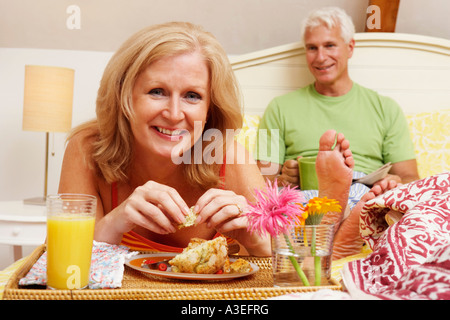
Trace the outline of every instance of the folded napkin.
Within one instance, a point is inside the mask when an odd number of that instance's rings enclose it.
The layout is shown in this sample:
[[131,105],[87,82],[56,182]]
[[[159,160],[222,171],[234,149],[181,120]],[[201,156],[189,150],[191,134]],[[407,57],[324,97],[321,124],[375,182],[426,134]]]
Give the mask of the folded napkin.
[[[361,235],[371,247],[374,252],[365,258],[347,263],[342,270],[343,281],[353,298],[360,297],[366,299],[370,296],[375,298],[388,299],[450,299],[450,173],[443,173],[404,185],[390,191],[366,203],[361,213],[360,222]],[[403,214],[402,218],[396,223],[389,227],[383,218],[389,210],[397,211]]]
[[[121,287],[123,277],[125,260],[138,253],[139,252],[130,252],[128,247],[108,244],[106,243],[94,241],[92,250],[91,265],[89,285],[89,289],[97,289],[116,288]],[[47,275],[46,276],[47,256],[47,252],[44,252],[36,262],[24,278],[20,279],[19,285],[46,285]]]

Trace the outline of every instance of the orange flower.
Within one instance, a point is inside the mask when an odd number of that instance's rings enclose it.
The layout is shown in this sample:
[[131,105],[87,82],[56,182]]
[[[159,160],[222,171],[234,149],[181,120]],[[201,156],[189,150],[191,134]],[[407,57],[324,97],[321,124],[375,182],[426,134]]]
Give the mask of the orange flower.
[[324,214],[331,212],[341,212],[342,207],[340,206],[338,201],[333,199],[329,199],[326,197],[321,198],[315,197],[310,199],[306,206],[302,208],[304,208],[307,213],[307,217],[304,223],[308,225],[316,225],[320,224]]
[[307,208],[300,203],[296,203],[300,208],[301,213],[297,215],[297,220],[295,224],[295,226],[304,226],[305,224],[305,222],[308,217],[308,211],[306,210]]

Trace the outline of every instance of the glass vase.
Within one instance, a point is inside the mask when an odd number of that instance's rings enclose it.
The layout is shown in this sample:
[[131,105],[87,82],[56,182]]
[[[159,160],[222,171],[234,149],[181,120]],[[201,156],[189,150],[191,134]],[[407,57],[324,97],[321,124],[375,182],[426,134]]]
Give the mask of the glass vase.
[[281,234],[272,238],[272,262],[274,286],[282,287],[289,286],[319,286],[330,285],[331,271],[331,260],[333,247],[334,231],[334,224],[322,224],[320,225],[308,225],[297,227],[286,234]]

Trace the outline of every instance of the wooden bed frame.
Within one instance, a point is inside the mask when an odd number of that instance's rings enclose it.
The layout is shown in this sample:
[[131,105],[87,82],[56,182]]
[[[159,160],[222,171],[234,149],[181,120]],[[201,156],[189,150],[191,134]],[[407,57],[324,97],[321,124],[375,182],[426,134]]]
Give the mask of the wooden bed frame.
[[[353,56],[349,62],[349,69],[351,78],[360,84],[395,99],[407,114],[450,108],[450,40],[409,34],[391,33],[356,33],[355,38],[356,45]],[[305,51],[301,42],[297,42],[234,57],[231,62],[241,87],[244,98],[244,110],[245,114],[261,115],[272,98],[306,85],[313,81],[305,61]]]

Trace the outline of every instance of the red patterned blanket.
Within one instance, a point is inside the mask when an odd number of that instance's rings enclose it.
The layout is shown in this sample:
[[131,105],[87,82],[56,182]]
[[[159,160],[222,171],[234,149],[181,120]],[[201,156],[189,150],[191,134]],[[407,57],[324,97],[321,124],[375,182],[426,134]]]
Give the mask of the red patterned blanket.
[[[443,173],[405,185],[389,191],[366,204],[361,212],[360,223],[361,235],[373,250],[371,254],[363,259],[347,263],[343,269],[343,280],[353,298],[407,299],[450,299],[450,173]],[[389,227],[385,220],[385,214],[391,210],[402,213],[403,217],[396,223]]]

